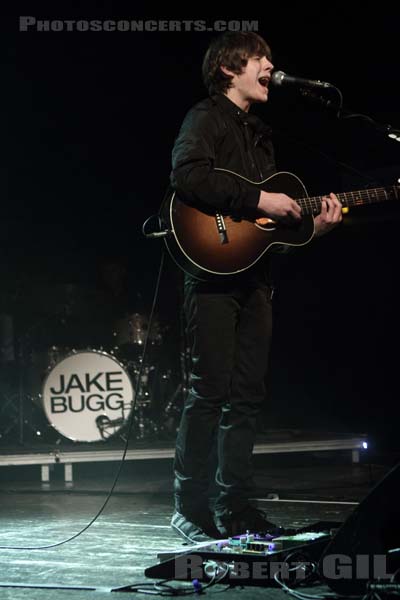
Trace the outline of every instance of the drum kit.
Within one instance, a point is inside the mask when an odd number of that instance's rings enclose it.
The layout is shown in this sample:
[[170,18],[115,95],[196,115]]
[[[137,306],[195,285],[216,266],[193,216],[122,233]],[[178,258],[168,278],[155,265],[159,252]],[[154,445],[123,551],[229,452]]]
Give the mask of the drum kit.
[[[169,327],[162,326],[157,314],[150,327],[148,317],[140,312],[133,312],[101,325],[108,330],[103,344],[87,344],[93,336],[82,335],[86,325],[81,313],[77,319],[70,302],[49,319],[39,320],[22,335],[17,346],[19,355],[19,411],[14,411],[10,417],[20,431],[20,439],[30,433],[32,438],[40,437],[42,442],[65,441],[93,443],[126,440],[127,435],[141,441],[175,438],[182,402],[182,385],[178,351],[178,365],[171,364]],[[97,329],[96,342],[101,337]],[[147,352],[143,354],[146,341]],[[21,432],[21,423],[25,430]]]

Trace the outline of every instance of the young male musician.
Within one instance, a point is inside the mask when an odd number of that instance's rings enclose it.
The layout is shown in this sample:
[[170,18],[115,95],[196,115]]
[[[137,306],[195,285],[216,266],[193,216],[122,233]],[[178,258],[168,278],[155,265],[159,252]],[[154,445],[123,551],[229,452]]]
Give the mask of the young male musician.
[[[200,281],[185,274],[184,307],[191,350],[190,388],[185,404],[176,443],[174,470],[175,511],[170,525],[185,539],[193,542],[243,533],[247,530],[257,532],[270,530],[273,525],[249,500],[254,492],[251,461],[258,415],[265,396],[265,381],[272,330],[271,284],[268,272],[268,258],[263,258],[243,273],[211,281]],[[235,172],[253,181],[264,180],[276,171],[269,127],[249,111],[252,104],[267,102],[273,67],[270,48],[260,36],[254,33],[224,33],[211,43],[203,61],[203,78],[210,97],[196,104],[186,115],[173,149],[171,183],[181,198],[194,205],[206,206],[236,214],[255,209],[275,221],[295,224],[302,218],[300,206],[286,194],[261,191],[242,180],[215,169],[222,168]],[[323,200],[321,212],[314,220],[316,236],[326,233],[341,221],[341,206],[335,195],[331,194]],[[218,462],[216,477],[219,493],[212,512],[209,503],[209,456],[216,435],[217,440]]]

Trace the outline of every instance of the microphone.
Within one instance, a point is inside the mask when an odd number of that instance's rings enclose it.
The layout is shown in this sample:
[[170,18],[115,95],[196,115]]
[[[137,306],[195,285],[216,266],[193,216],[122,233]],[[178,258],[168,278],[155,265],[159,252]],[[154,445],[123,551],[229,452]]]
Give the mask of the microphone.
[[274,71],[271,78],[271,84],[278,86],[293,85],[298,86],[302,88],[328,88],[335,87],[332,84],[318,80],[311,80],[293,76],[287,74],[282,71]]

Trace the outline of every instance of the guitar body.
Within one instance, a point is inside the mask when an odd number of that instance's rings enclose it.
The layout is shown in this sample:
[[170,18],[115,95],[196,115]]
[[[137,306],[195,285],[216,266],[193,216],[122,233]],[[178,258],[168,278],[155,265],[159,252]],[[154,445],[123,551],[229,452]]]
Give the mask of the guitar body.
[[[246,216],[239,219],[234,216],[216,213],[209,206],[202,209],[187,205],[174,191],[165,201],[161,210],[161,216],[171,233],[164,240],[169,252],[179,267],[192,276],[201,279],[208,279],[220,276],[227,276],[244,272],[259,261],[266,252],[275,245],[301,246],[306,244],[312,239],[314,232],[314,223],[312,215],[304,215],[300,223],[293,226],[288,226],[276,223],[259,215]],[[259,183],[252,182],[234,173],[222,169],[218,169],[240,178],[255,187],[268,192],[284,193],[295,199],[307,197],[306,190],[300,179],[291,173],[280,172]]]

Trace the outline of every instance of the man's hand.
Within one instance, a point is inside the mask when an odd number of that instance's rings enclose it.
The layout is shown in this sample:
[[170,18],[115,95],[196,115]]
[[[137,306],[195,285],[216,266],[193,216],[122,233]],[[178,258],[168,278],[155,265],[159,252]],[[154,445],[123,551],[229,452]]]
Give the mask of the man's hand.
[[269,218],[276,221],[282,221],[288,223],[298,222],[301,218],[301,208],[292,198],[282,193],[270,193],[261,191],[259,201],[257,208],[265,214]]
[[332,193],[328,196],[323,197],[321,204],[321,213],[314,218],[315,236],[318,237],[327,233],[339,224],[342,220],[342,205],[335,194]]

